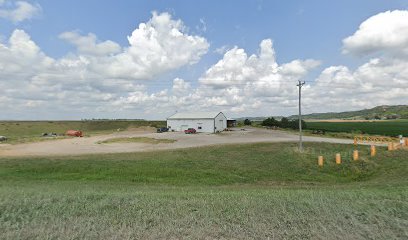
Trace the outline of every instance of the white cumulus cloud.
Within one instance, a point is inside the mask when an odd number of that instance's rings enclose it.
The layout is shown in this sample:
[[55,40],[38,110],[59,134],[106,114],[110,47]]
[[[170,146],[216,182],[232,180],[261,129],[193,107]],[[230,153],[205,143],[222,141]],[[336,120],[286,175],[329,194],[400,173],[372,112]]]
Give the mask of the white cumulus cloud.
[[351,109],[355,109],[368,108],[380,105],[405,104],[408,102],[408,95],[406,94],[408,87],[408,11],[395,10],[397,11],[391,11],[383,12],[369,18],[361,24],[359,28],[353,35],[348,37],[343,40],[343,45],[344,52],[356,55],[366,55],[376,53],[376,57],[370,59],[365,63],[353,70],[345,66],[331,66],[324,69],[312,87],[305,89],[306,103],[306,107],[311,111],[339,111]]
[[175,78],[173,81],[173,86],[172,90],[175,96],[176,95],[184,95],[188,93],[188,91],[192,89],[191,87],[191,83],[187,82],[184,80],[180,78]]
[[60,38],[67,41],[72,44],[76,46],[80,54],[88,54],[92,55],[101,56],[119,53],[121,51],[121,47],[116,43],[110,40],[102,42],[99,42],[95,34],[90,33],[86,36],[82,36],[77,32],[73,31],[71,32],[65,32],[59,35]]
[[[148,22],[140,24],[138,28],[128,37],[129,46],[122,47],[110,40],[100,40],[93,34],[82,35],[76,31],[62,33],[59,37],[76,47],[76,51],[61,58],[55,59],[46,55],[24,30],[16,29],[6,41],[0,42],[0,86],[1,106],[6,103],[15,106],[10,109],[9,116],[25,116],[30,113],[22,109],[34,109],[40,112],[35,117],[41,117],[40,111],[45,113],[44,117],[51,115],[55,117],[60,114],[63,119],[68,109],[76,109],[76,116],[86,113],[91,115],[98,111],[103,112],[115,111],[119,109],[126,109],[135,106],[143,107],[142,103],[154,105],[158,102],[167,100],[167,90],[149,94],[141,81],[148,80],[186,65],[194,64],[207,52],[209,45],[206,39],[202,37],[188,34],[186,28],[181,20],[175,20],[167,13],[153,13],[152,17]],[[189,83],[177,78],[175,82],[174,93],[180,94],[189,87]],[[118,102],[127,102],[129,106],[117,106]]]
[[[189,34],[182,21],[173,19],[169,13],[153,13],[152,19],[140,24],[128,37],[128,46],[122,46],[110,40],[101,40],[91,33],[82,35],[77,31],[63,32],[59,37],[76,47],[75,51],[57,59],[47,56],[25,31],[16,29],[8,39],[0,42],[0,105],[7,118],[28,118],[32,117],[45,118],[70,118],[102,116],[136,118],[155,117],[162,118],[170,115],[176,111],[195,111],[218,110],[241,116],[287,114],[295,113],[297,109],[297,81],[307,78],[308,74],[321,63],[313,59],[296,59],[283,63],[278,62],[271,38],[261,41],[256,54],[249,54],[245,49],[238,46],[223,49],[223,55],[197,79],[174,78],[158,81],[158,76],[198,62],[208,50],[209,44],[207,40],[200,36]],[[304,86],[303,105],[306,112],[338,111],[363,108],[386,104],[404,104],[408,102],[408,57],[404,52],[408,47],[408,36],[403,23],[391,19],[405,19],[407,11],[393,11],[378,14],[364,21],[354,34],[344,39],[343,50],[352,55],[373,56],[360,66],[353,68],[343,65],[325,67],[314,82],[309,82]],[[388,27],[372,28],[379,19],[388,23]],[[371,38],[380,40],[370,41]]]
[[32,4],[28,2],[24,1],[12,1],[2,0],[4,1],[0,1],[0,18],[3,18],[11,21],[15,23],[21,22],[25,20],[28,20],[36,16],[41,13],[41,8],[39,4]]
[[358,55],[365,55],[378,52],[393,54],[402,54],[408,55],[408,11],[400,10],[396,10],[394,11],[389,11],[377,14],[369,18],[362,23],[357,31],[353,35],[348,37],[343,40],[344,48],[343,47],[345,53],[350,53]]
[[164,13],[159,14],[154,11],[152,18],[146,23],[139,24],[139,26],[128,38],[130,46],[122,53],[116,56],[108,64],[104,65],[105,72],[112,76],[119,77],[149,78],[167,71],[179,68],[185,65],[189,65],[197,63],[200,59],[208,50],[209,44],[205,38],[198,36],[189,35],[185,33],[186,28],[181,20],[173,20],[170,14]]

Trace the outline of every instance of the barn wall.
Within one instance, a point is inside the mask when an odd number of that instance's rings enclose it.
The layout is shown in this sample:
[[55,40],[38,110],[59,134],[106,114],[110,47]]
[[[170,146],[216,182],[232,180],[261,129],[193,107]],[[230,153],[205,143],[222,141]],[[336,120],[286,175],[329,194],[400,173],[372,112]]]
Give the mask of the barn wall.
[[[170,128],[170,132],[171,130],[178,131],[183,131],[189,128],[194,128],[198,132],[214,133],[214,119],[168,119],[167,122],[167,127]],[[198,128],[201,127],[201,129]]]
[[215,119],[215,131],[224,131],[227,127],[227,119],[223,113],[219,113]]

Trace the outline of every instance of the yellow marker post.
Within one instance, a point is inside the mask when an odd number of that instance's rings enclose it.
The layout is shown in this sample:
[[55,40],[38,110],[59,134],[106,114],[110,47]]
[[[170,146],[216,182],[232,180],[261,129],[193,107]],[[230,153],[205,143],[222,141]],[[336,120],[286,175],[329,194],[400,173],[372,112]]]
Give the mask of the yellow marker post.
[[323,156],[318,156],[318,164],[321,168],[323,166],[324,162]]
[[353,153],[353,160],[356,161],[359,159],[359,155],[358,150],[354,150]]
[[376,154],[376,147],[373,145],[371,145],[370,152],[371,157],[374,157]]
[[341,164],[341,156],[338,152],[336,155],[336,161],[335,159],[336,163],[337,164],[339,164],[337,165]]

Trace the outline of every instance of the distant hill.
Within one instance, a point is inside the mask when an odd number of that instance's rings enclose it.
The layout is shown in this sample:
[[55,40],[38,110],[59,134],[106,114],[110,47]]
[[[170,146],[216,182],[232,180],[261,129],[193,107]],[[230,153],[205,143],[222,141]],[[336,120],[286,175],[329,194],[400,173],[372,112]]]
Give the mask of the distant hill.
[[[338,112],[338,113],[333,112],[325,113],[317,113],[307,114],[302,116],[303,119],[362,119],[408,119],[408,105],[399,105],[391,106],[386,105],[382,106],[379,106],[369,109],[360,110],[356,111]],[[298,118],[298,115],[293,115],[287,118],[293,119]]]

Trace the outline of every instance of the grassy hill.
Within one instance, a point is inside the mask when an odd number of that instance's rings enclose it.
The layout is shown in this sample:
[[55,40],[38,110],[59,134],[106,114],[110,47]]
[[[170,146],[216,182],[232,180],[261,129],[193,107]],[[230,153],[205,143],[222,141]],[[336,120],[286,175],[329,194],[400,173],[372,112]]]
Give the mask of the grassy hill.
[[[362,119],[360,120],[369,119],[376,119],[408,119],[408,105],[393,105],[395,106],[387,105],[379,106],[370,109],[366,109],[354,111],[337,112],[319,113],[306,114],[302,115],[302,119],[314,119],[318,120],[333,119]],[[236,120],[241,121],[248,119],[255,122],[259,122],[269,117],[263,116],[257,117],[244,117],[236,118]],[[298,114],[287,117],[290,119],[298,119]],[[276,119],[281,119],[283,116],[272,116]]]
[[[0,239],[408,239],[408,183],[406,177],[408,173],[408,154],[403,150],[390,152],[378,147],[378,156],[369,157],[369,146],[357,146],[361,157],[360,161],[351,161],[354,146],[322,143],[305,143],[305,154],[299,154],[294,143],[258,143],[151,152],[58,157],[16,158],[5,158],[0,156]],[[337,166],[334,162],[334,153],[342,153],[343,164]],[[323,167],[317,167],[317,155],[324,155],[326,163]]]
[[[303,119],[373,119],[377,118],[381,119],[392,118],[408,119],[408,105],[401,105],[389,106],[385,105],[383,106],[379,106],[369,109],[354,111],[339,112],[337,113],[333,112],[325,113],[315,113],[303,115]],[[297,115],[293,115],[288,118],[298,119]]]

